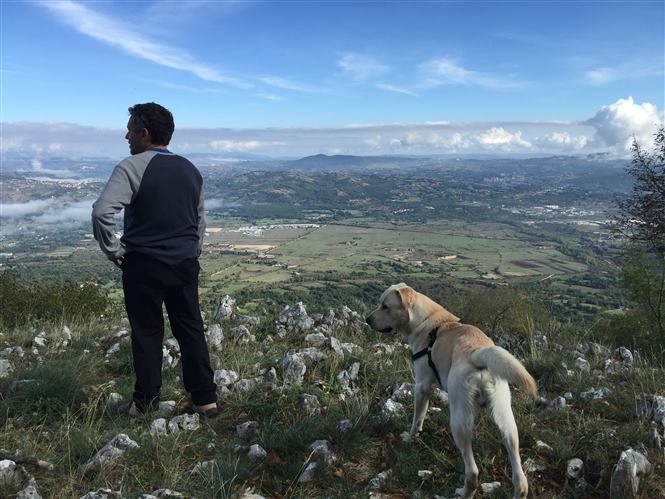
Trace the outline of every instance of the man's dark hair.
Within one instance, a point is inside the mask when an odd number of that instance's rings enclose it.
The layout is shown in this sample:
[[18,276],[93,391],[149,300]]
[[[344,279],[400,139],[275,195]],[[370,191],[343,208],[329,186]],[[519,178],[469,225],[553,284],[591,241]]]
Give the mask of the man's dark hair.
[[151,102],[152,103],[136,104],[128,109],[129,113],[132,118],[131,123],[134,132],[139,132],[144,128],[148,130],[151,136],[151,140],[153,144],[164,145],[168,145],[170,141],[175,127],[172,113],[161,105]]

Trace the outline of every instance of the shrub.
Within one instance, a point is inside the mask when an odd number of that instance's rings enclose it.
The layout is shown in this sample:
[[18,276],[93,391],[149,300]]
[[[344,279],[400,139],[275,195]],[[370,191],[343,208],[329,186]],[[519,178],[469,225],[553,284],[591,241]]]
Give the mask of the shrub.
[[60,421],[66,412],[78,413],[88,398],[83,388],[90,384],[93,370],[90,365],[90,361],[64,358],[52,361],[47,364],[22,371],[20,379],[24,382],[14,388],[15,392],[5,402],[8,413],[11,417],[21,416],[26,423],[36,424],[42,422]]
[[475,325],[489,333],[499,333],[516,334],[527,339],[536,331],[547,331],[550,326],[551,318],[545,309],[534,297],[530,297],[512,288],[501,288],[490,288],[479,291],[467,291],[452,299],[448,308],[461,318],[464,322]]
[[80,319],[87,319],[101,316],[107,309],[107,298],[101,289],[93,283],[43,283],[19,278],[13,270],[9,269],[0,272],[0,328],[15,328],[22,325],[46,322],[58,323],[73,322]]

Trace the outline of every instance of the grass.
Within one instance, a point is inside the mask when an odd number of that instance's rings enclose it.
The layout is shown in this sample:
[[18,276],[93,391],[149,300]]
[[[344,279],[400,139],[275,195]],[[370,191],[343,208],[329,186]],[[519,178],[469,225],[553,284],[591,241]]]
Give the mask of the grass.
[[[377,418],[390,383],[412,383],[411,362],[407,351],[395,339],[367,331],[359,334],[339,328],[332,333],[338,340],[360,345],[363,351],[340,360],[328,349],[329,358],[308,369],[304,385],[275,390],[261,385],[250,394],[234,393],[224,401],[222,416],[194,432],[183,432],[156,439],[148,433],[149,420],[105,416],[104,408],[110,391],[118,391],[129,397],[133,381],[129,346],[125,343],[117,354],[105,360],[106,343],[99,339],[121,329],[119,318],[106,318],[104,323],[70,325],[75,337],[67,350],[43,350],[40,361],[29,354],[13,360],[18,368],[9,378],[0,381],[0,449],[53,462],[53,471],[32,470],[42,497],[78,497],[103,487],[121,491],[125,498],[167,487],[189,496],[231,498],[250,490],[270,498],[336,498],[367,497],[372,479],[383,471],[388,475],[380,490],[394,497],[410,497],[419,490],[420,497],[449,496],[462,483],[463,466],[448,428],[448,410],[440,404],[427,418],[423,434],[410,443],[401,442],[400,433],[410,426],[412,401],[400,400],[407,407],[403,416],[387,421]],[[528,474],[533,498],[607,498],[612,468],[627,447],[643,448],[650,425],[634,417],[636,400],[642,393],[663,393],[664,365],[637,359],[632,371],[605,376],[575,371],[571,376],[562,365],[574,370],[575,335],[557,335],[557,342],[571,337],[571,343],[538,352],[529,344],[529,335],[522,334],[516,349],[540,384],[540,394],[548,400],[570,391],[574,395],[565,411],[550,412],[517,391],[512,402],[520,430],[522,458],[535,460],[544,470]],[[262,369],[275,367],[281,380],[280,360],[288,353],[305,347],[304,334],[276,337],[272,317],[261,317],[261,324],[254,332],[258,341],[240,347],[227,340],[222,350],[211,355],[214,369],[236,369],[241,378],[254,376]],[[475,451],[482,482],[499,481],[502,487],[483,497],[511,498],[510,469],[498,432],[485,415],[479,415],[475,436]],[[105,469],[82,475],[76,469],[119,432],[127,434],[140,445]],[[647,449],[654,471],[642,480],[641,498],[660,497],[665,491],[663,454]],[[182,405],[186,402],[178,367],[164,374],[163,394]],[[566,462],[576,456],[584,461],[586,486],[578,489],[565,482]],[[335,376],[356,361],[361,365],[355,393],[344,393]],[[312,454],[310,445],[320,438],[331,441],[335,459],[331,464]],[[3,332],[3,346],[25,345],[33,334],[21,329]],[[301,407],[300,394],[316,395],[322,406],[319,414],[306,414]],[[594,401],[579,397],[580,392],[604,386],[613,390],[606,400]],[[264,462],[254,462],[247,457],[247,447],[258,442],[269,454]],[[236,435],[236,425],[250,420],[259,421],[255,433],[244,439]],[[381,340],[395,346],[392,354],[376,355],[373,346]],[[298,480],[310,462],[319,464],[312,481]],[[552,455],[539,453],[535,443],[541,439],[555,449]],[[352,430],[342,434],[336,427],[343,418],[352,421]],[[10,395],[9,386],[17,380],[33,380]],[[588,359],[594,369],[601,368],[603,357]],[[208,461],[212,464],[193,473],[197,464]],[[421,470],[431,471],[431,477],[418,476]],[[222,324],[227,333],[233,324]]]

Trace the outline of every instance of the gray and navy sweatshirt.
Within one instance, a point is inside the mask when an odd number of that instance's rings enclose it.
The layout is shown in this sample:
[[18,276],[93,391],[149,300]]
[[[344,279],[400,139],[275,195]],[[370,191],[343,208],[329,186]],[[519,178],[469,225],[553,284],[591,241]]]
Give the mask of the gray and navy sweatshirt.
[[[162,149],[151,149],[126,158],[117,165],[98,200],[93,205],[92,218],[93,234],[103,251],[112,261],[132,251],[156,258],[170,265],[174,265],[186,259],[196,257],[200,254],[205,228],[204,201],[201,174],[193,164],[185,158]],[[117,238],[114,216],[124,208],[124,233],[121,238]]]

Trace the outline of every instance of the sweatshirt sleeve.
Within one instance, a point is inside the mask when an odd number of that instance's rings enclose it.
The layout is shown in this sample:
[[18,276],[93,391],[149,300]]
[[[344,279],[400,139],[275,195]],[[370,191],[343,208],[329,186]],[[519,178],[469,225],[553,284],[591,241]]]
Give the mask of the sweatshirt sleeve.
[[122,256],[126,251],[116,235],[116,224],[113,217],[130,203],[134,194],[130,177],[124,165],[120,163],[115,168],[99,198],[93,205],[92,216],[92,225],[94,238],[98,241],[100,247],[110,260]]
[[206,222],[204,200],[204,196],[203,189],[201,189],[198,206],[198,235],[199,239],[198,246],[198,255],[200,255],[202,250],[203,240],[205,234]]

